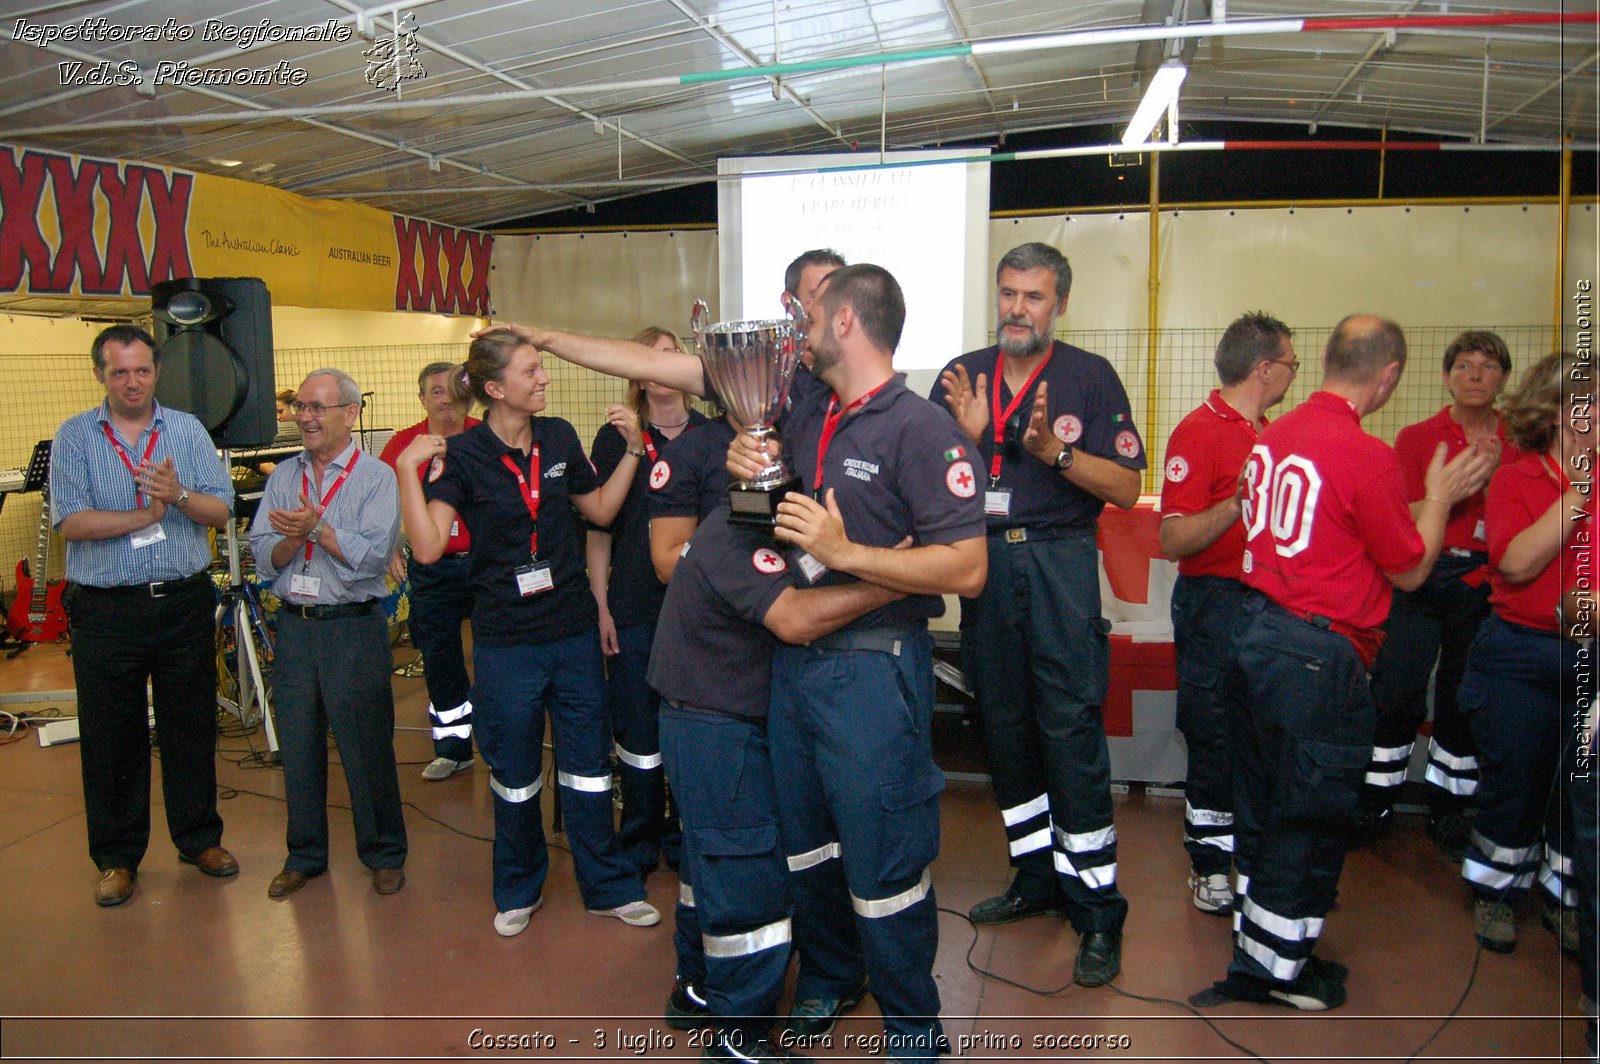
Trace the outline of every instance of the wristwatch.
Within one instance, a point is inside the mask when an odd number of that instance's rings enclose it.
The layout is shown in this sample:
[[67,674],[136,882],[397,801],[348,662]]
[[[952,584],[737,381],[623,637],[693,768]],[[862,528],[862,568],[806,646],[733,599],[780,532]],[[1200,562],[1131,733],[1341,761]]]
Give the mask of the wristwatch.
[[307,542],[315,544],[319,541],[322,530],[324,526],[324,522],[320,519],[306,537]]
[[628,448],[627,451],[628,454],[638,458],[644,458],[647,452],[642,446],[641,448],[637,449]]
[[1064,471],[1072,467],[1074,459],[1074,452],[1071,445],[1063,445],[1062,449],[1056,458],[1053,464],[1053,469],[1058,472]]
[[181,511],[189,500],[190,495],[187,489],[182,489],[179,496],[175,501],[173,505]]

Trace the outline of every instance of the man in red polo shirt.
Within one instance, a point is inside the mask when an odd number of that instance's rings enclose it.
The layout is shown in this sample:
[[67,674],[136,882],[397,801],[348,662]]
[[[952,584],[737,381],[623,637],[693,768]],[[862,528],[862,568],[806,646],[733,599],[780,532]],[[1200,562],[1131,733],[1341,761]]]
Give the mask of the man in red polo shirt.
[[1414,590],[1433,570],[1451,505],[1481,488],[1492,467],[1489,457],[1469,450],[1446,465],[1441,446],[1428,466],[1425,495],[1413,518],[1394,451],[1361,429],[1360,419],[1382,407],[1401,378],[1407,354],[1400,327],[1379,317],[1350,316],[1339,323],[1325,346],[1323,387],[1263,432],[1245,467],[1243,580],[1248,585],[1234,670],[1243,692],[1236,746],[1238,907],[1233,955],[1226,980],[1190,999],[1200,1006],[1243,999],[1319,1011],[1344,1003],[1347,968],[1311,955],[1336,894],[1373,733],[1374,710],[1367,679],[1395,587]]
[[[471,616],[473,594],[468,576],[470,565],[470,538],[464,523],[457,521],[442,559],[428,566],[409,558],[409,552],[397,552],[390,571],[396,582],[410,578],[410,632],[422,659],[430,702],[428,712],[436,757],[422,771],[423,779],[437,782],[472,767],[472,707],[461,634],[463,621]],[[396,433],[384,448],[379,458],[393,469],[403,450],[421,433],[450,437],[480,423],[468,415],[471,395],[462,379],[462,365],[440,362],[426,365],[419,374],[419,399],[427,416],[419,423]]]
[[1264,412],[1282,400],[1299,369],[1288,325],[1264,313],[1249,313],[1229,324],[1213,356],[1222,385],[1178,425],[1167,443],[1160,537],[1164,555],[1180,564],[1171,602],[1178,672],[1177,723],[1188,745],[1184,843],[1191,862],[1189,886],[1195,906],[1204,912],[1222,915],[1232,911],[1234,894],[1228,879],[1234,850],[1233,778],[1230,743],[1233,703],[1222,683],[1234,651],[1233,628],[1247,590],[1239,578],[1246,536],[1241,521],[1240,474],[1267,420]]

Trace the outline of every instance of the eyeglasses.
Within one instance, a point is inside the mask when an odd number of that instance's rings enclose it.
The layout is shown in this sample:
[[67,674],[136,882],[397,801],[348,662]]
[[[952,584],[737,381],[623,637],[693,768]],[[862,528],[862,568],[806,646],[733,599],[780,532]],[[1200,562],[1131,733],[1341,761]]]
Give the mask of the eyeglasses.
[[1301,363],[1297,358],[1292,358],[1288,360],[1277,359],[1267,360],[1270,364],[1282,365],[1290,369],[1292,375],[1297,373]]
[[345,403],[335,404],[331,407],[318,402],[303,402],[296,400],[288,403],[289,410],[295,415],[306,413],[314,417],[321,417],[331,409],[339,409],[360,405],[356,403]]

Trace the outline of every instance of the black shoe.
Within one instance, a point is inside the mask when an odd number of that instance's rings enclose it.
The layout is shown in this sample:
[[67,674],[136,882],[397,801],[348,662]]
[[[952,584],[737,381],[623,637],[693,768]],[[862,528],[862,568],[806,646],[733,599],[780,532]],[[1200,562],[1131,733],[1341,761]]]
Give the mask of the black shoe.
[[1009,889],[1005,894],[984,900],[973,906],[967,915],[974,925],[993,925],[1004,924],[1040,915],[1060,915],[1060,911],[1049,904],[1028,901]]
[[1074,971],[1074,982],[1080,986],[1097,987],[1107,984],[1120,972],[1120,931],[1100,931],[1082,934]]
[[811,1064],[810,1058],[790,1051],[764,1038],[744,1037],[740,1031],[720,1033],[716,1038],[709,1040],[702,1053],[701,1060],[729,1064],[770,1064],[774,1062],[787,1062],[791,1064]]
[[868,983],[864,977],[859,984],[842,998],[815,998],[796,1001],[782,1029],[781,1040],[784,1045],[805,1045],[808,1040],[821,1038],[831,1032],[840,1016],[858,1005],[867,993]]
[[1338,972],[1343,966],[1327,962],[1317,962],[1311,958],[1292,984],[1273,984],[1268,991],[1269,1003],[1283,1005],[1303,1011],[1325,1011],[1342,1005],[1347,998],[1344,983]]
[[1392,808],[1385,806],[1377,808],[1362,808],[1358,815],[1356,823],[1351,832],[1351,846],[1357,848],[1372,848],[1387,834],[1392,824],[1393,816]]
[[1454,864],[1462,864],[1470,839],[1470,827],[1465,817],[1458,813],[1447,813],[1434,817],[1430,817],[1426,831],[1428,837],[1436,843],[1443,854]]
[[690,982],[677,981],[664,1010],[665,1022],[671,1027],[681,1030],[693,1030],[705,1026],[712,1014],[698,986]]

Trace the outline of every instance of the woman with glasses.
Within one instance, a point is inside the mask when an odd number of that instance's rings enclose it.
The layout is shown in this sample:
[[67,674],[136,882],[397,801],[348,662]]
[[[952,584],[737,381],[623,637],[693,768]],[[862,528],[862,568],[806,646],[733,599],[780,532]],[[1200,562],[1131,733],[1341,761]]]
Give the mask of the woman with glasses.
[[[1383,646],[1373,668],[1372,691],[1377,712],[1374,746],[1363,796],[1363,825],[1366,841],[1373,841],[1387,826],[1400,785],[1404,782],[1414,742],[1427,710],[1427,689],[1437,661],[1433,723],[1426,774],[1429,814],[1427,833],[1453,863],[1462,860],[1470,833],[1464,814],[1477,787],[1478,765],[1470,732],[1457,707],[1457,693],[1470,643],[1488,612],[1488,558],[1484,519],[1485,493],[1479,491],[1450,510],[1442,552],[1430,578],[1414,592],[1395,592]],[[1453,401],[1432,417],[1400,430],[1394,445],[1414,509],[1424,497],[1423,477],[1437,445],[1444,442],[1449,460],[1469,447],[1515,460],[1515,448],[1505,451],[1505,427],[1495,404],[1512,366],[1505,340],[1491,331],[1466,331],[1453,338],[1443,355],[1443,382]]]
[[473,530],[474,708],[480,751],[490,767],[495,817],[493,876],[497,934],[520,934],[541,902],[549,863],[539,804],[545,714],[550,716],[566,822],[583,904],[592,914],[617,917],[633,927],[657,924],[660,914],[646,901],[642,878],[618,847],[611,813],[610,736],[596,605],[585,578],[570,507],[594,525],[611,524],[634,480],[642,447],[637,416],[618,404],[608,408],[608,418],[627,443],[613,474],[602,485],[569,422],[543,415],[549,381],[538,350],[510,330],[494,328],[471,342],[465,371],[475,399],[486,407],[482,423],[454,437],[421,434],[398,458],[402,516],[415,559],[429,565],[441,557],[458,516]]

